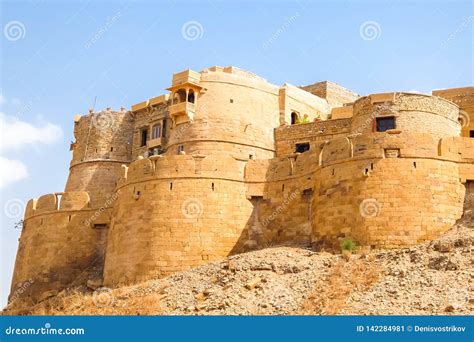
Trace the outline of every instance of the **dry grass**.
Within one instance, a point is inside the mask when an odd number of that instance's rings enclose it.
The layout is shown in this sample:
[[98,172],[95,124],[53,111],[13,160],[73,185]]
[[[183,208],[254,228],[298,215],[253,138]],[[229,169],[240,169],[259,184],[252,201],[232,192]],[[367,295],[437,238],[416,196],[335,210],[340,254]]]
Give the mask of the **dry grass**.
[[354,291],[366,291],[381,279],[383,272],[383,268],[375,262],[373,257],[369,256],[364,259],[356,259],[344,256],[343,260],[338,261],[332,268],[328,276],[319,281],[312,293],[302,307],[301,314],[310,314],[333,315],[340,314],[347,306],[347,299]]
[[32,307],[26,303],[16,302],[14,307],[7,309],[3,314],[38,315],[159,315],[163,313],[161,307],[161,302],[164,297],[163,288],[149,293],[136,291],[137,287],[122,287],[115,289],[109,289],[105,291],[85,291],[82,289],[76,289],[62,292]]

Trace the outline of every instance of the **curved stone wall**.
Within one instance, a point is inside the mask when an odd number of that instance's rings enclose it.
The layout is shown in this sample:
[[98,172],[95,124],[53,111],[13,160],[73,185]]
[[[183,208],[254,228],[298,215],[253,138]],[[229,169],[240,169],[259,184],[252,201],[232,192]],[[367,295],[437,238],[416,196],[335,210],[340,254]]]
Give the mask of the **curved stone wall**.
[[394,247],[404,245],[410,245],[434,238],[451,227],[462,214],[465,189],[460,180],[460,172],[457,159],[450,156],[438,155],[438,145],[433,135],[423,134],[395,134],[376,133],[362,137],[357,137],[349,140],[332,141],[322,149],[322,168],[317,174],[316,195],[313,200],[313,207],[318,209],[312,215],[313,235],[315,241],[329,241],[333,242],[342,237],[351,237],[360,244],[381,247]]
[[26,210],[23,228],[16,259],[14,275],[12,282],[11,295],[20,296],[16,289],[26,282],[31,284],[20,293],[22,297],[30,297],[33,301],[41,298],[45,292],[58,291],[74,284],[84,284],[92,274],[100,277],[103,260],[103,244],[106,230],[94,229],[91,223],[95,218],[97,222],[109,221],[110,215],[110,209],[104,209],[99,212],[95,209],[90,208],[89,193],[79,191],[45,195],[29,201]]
[[113,193],[118,179],[121,173],[121,165],[129,163],[131,158],[133,130],[133,120],[128,112],[124,111],[116,112],[108,110],[102,112],[89,114],[81,117],[75,121],[74,134],[76,141],[73,145],[73,156],[71,163],[69,176],[64,191],[85,191],[89,192],[94,202],[92,206],[102,205]]
[[194,156],[180,155],[144,159],[133,162],[126,172],[126,178],[119,183],[119,197],[115,205],[108,238],[104,275],[104,284],[110,285],[149,278],[187,269],[214,260],[218,260],[244,249],[253,208],[252,203],[245,197],[246,187],[242,177],[244,164],[230,157]]
[[396,123],[396,129],[403,132],[420,133],[427,133],[439,139],[445,137],[459,136],[461,129],[458,119],[459,108],[453,103],[438,97],[417,94],[399,93],[386,93],[382,94],[375,94],[360,98],[354,102],[351,133],[369,134],[375,131],[375,119],[379,117],[391,116],[395,117]]
[[232,155],[239,158],[248,159],[250,154],[258,158],[268,158],[273,157],[275,148],[274,146],[273,129],[279,125],[279,88],[259,78],[254,78],[239,74],[220,72],[203,72],[201,76],[200,85],[204,89],[196,98],[194,121],[178,125],[170,131],[167,154],[176,154],[177,145],[183,145],[187,154],[201,154],[210,155],[214,154],[227,155]]

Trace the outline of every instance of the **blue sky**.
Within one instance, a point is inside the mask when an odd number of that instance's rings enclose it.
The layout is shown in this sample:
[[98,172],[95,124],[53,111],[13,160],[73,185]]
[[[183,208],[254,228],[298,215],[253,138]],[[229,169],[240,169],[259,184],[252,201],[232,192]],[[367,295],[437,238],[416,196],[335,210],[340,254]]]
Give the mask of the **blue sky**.
[[473,9],[470,1],[271,1],[124,1],[30,1],[1,1],[1,57],[0,138],[1,272],[0,286],[1,306],[6,304],[20,231],[12,226],[20,219],[24,204],[29,198],[63,190],[67,176],[70,157],[69,144],[72,140],[73,114],[86,114],[97,96],[96,109],[125,107],[163,93],[171,82],[172,73],[190,68],[198,71],[213,65],[233,65],[253,72],[276,84],[306,85],[323,80],[331,80],[362,94],[390,91],[416,91],[428,93],[435,89],[473,85]]

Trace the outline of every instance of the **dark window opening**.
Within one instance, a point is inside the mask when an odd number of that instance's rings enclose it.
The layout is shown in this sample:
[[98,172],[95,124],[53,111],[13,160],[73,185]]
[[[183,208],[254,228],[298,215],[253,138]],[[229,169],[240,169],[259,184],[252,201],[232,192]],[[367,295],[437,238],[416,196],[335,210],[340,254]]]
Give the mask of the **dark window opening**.
[[298,153],[303,153],[309,150],[310,148],[310,144],[308,143],[300,143],[295,145],[295,152]]
[[148,138],[148,129],[142,129],[141,132],[141,145],[139,146],[146,146]]
[[286,185],[282,184],[282,192],[284,192],[285,186]]
[[170,190],[174,189],[173,188],[173,184],[171,181],[170,186]]
[[95,229],[105,229],[107,228],[107,224],[94,224],[93,227]]
[[308,189],[304,189],[302,195],[303,198],[307,198],[312,196],[313,194],[313,189],[309,188]]
[[193,91],[191,89],[188,94],[188,98],[187,101],[191,103],[194,103],[195,101],[195,95]]
[[165,137],[166,135],[166,128],[167,120],[163,120],[162,132],[162,136]]
[[291,125],[293,125],[297,123],[298,117],[297,113],[293,112],[291,114]]
[[474,138],[474,130],[470,130],[470,137],[473,138]]
[[395,117],[379,117],[381,118],[376,118],[376,131],[379,132],[384,132],[391,129],[395,129],[396,127],[395,121]]
[[110,152],[113,152],[113,147],[111,147],[110,150]]
[[176,94],[177,94],[177,99],[178,103],[181,103],[186,101],[186,91],[183,89],[179,89]]
[[183,152],[184,152],[184,145],[179,145],[177,148],[177,153],[180,154]]
[[215,188],[214,183],[212,183],[211,187],[212,185],[212,189],[214,192]]
[[230,99],[230,103],[234,103],[234,100],[232,99]]

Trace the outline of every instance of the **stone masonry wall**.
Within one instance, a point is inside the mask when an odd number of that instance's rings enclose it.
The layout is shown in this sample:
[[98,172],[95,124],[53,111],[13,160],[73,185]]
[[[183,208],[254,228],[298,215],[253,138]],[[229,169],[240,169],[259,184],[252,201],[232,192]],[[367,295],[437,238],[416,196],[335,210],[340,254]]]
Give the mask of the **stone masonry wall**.
[[349,134],[351,126],[351,119],[341,119],[337,120],[329,120],[310,123],[284,126],[275,129],[276,151],[277,156],[283,156],[295,153],[295,145],[298,143],[310,143],[310,149],[313,149],[325,141]]
[[64,191],[88,191],[93,202],[91,207],[98,207],[113,195],[118,178],[121,173],[121,165],[129,163],[131,159],[132,145],[133,120],[129,112],[124,111],[116,112],[108,110],[102,112],[89,114],[81,117],[75,121],[74,134],[76,141],[73,145],[73,157],[71,161],[69,176]]
[[441,90],[433,91],[432,94],[446,99],[451,101],[459,106],[460,110],[459,115],[459,119],[461,123],[462,129],[461,135],[465,137],[469,137],[471,133],[469,132],[474,131],[474,87],[466,87],[462,88],[458,88]]
[[126,176],[119,185],[119,197],[115,206],[108,239],[104,277],[104,282],[109,285],[143,279],[152,276],[160,276],[194,267],[210,261],[222,259],[230,254],[245,250],[245,244],[248,239],[248,229],[253,209],[251,202],[245,196],[246,187],[243,181],[244,163],[229,157],[175,155],[144,159],[133,162],[126,172]]
[[27,281],[31,284],[22,293],[22,297],[29,297],[33,302],[49,294],[57,292],[74,284],[85,283],[92,275],[101,276],[103,264],[103,247],[100,243],[103,232],[99,229],[94,229],[91,220],[95,217],[99,221],[104,222],[110,220],[110,209],[100,211],[90,208],[89,193],[80,191],[44,195],[36,200],[30,200],[27,205],[24,223],[16,259],[14,276],[12,282],[11,295],[15,295],[17,288]]

